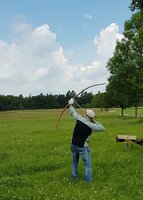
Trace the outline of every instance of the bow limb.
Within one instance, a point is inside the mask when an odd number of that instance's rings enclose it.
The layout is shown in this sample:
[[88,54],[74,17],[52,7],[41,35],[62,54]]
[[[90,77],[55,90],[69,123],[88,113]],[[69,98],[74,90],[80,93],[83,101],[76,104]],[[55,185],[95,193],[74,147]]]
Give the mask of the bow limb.
[[69,104],[67,104],[62,111],[58,119],[56,124],[55,133],[56,133],[58,128],[59,122],[62,116]]
[[[101,83],[99,84],[94,84],[90,86],[87,87],[78,93],[74,98],[74,100],[82,93],[88,89],[92,87],[102,85],[106,83]],[[59,117],[56,124],[55,133],[56,133],[58,128],[59,122],[62,116],[66,109],[69,105],[68,103],[64,108]]]
[[99,84],[94,84],[90,86],[87,87],[78,93],[74,98],[75,99],[82,93],[88,89],[92,87],[102,85],[106,83],[101,83]]

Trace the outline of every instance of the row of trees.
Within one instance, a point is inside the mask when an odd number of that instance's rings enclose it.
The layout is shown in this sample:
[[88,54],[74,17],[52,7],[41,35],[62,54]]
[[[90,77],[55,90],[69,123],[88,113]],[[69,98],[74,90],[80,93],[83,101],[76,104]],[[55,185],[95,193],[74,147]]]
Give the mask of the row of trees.
[[[119,108],[120,106],[121,110],[121,116],[123,116],[124,112],[123,114],[124,109],[128,107],[128,108],[131,107],[135,107],[135,116],[137,116],[137,109],[138,107],[136,109],[135,105],[137,104],[132,104],[129,100],[127,105],[127,102],[125,106],[125,103],[123,108],[122,105],[118,102],[120,102],[120,100],[116,100],[112,97],[114,96],[109,96],[112,95],[108,92],[100,93],[99,91],[99,93],[95,95],[91,104],[91,107],[96,108],[101,108],[102,111],[103,109],[108,110],[110,108],[118,107]],[[143,97],[140,102],[139,101],[138,106],[141,106],[143,105]]]
[[[65,106],[70,98],[75,96],[76,95],[74,91],[68,91],[66,95],[61,94],[59,95],[54,95],[50,94],[44,95],[42,93],[39,95],[35,96],[23,97],[22,95],[16,96],[11,95],[3,96],[5,95],[0,95],[0,111],[14,110],[31,109],[46,109],[61,108],[65,107]],[[81,106],[86,107],[90,107],[93,99],[93,94],[91,93],[84,92],[81,96],[77,98],[77,101]]]

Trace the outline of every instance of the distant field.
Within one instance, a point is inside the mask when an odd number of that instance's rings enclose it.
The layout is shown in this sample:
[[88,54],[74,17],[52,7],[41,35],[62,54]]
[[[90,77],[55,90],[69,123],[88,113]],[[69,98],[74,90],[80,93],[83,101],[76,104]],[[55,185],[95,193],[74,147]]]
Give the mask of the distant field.
[[[93,182],[89,185],[86,184],[84,180],[84,170],[82,160],[80,160],[79,167],[79,179],[76,183],[71,181],[71,154],[69,146],[73,128],[74,126],[74,120],[69,116],[68,109],[64,114],[59,124],[58,132],[54,134],[56,122],[61,110],[36,110],[18,111],[0,112],[0,200],[74,200],[143,200],[143,147],[134,143],[130,143],[127,150],[124,143],[115,143],[115,137],[119,134],[124,134],[135,135],[139,138],[143,138],[143,121],[138,118],[133,118],[127,117],[123,119],[119,118],[120,109],[113,109],[108,112],[96,110],[97,120],[105,126],[106,130],[104,133],[94,133],[91,135],[89,145],[90,145],[93,171]],[[124,113],[134,114],[134,109],[126,109]],[[141,108],[138,113],[143,114],[143,112]]]

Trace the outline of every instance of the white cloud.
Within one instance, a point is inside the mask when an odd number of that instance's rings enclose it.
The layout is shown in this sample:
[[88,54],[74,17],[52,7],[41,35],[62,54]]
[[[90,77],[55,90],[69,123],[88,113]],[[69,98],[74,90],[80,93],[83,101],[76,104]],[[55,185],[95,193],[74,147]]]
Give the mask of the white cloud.
[[89,14],[85,14],[84,17],[85,18],[89,20],[92,20],[94,18]]
[[58,66],[61,66],[62,67],[66,65],[68,61],[65,57],[64,55],[64,51],[62,47],[60,47],[57,51],[53,53],[53,59],[55,60],[55,64]]
[[82,72],[83,71],[84,73],[84,71],[88,71],[92,69],[95,70],[99,68],[100,66],[101,68],[101,63],[98,61],[94,61],[91,65],[85,66],[84,66],[80,68]]
[[[100,32],[99,36],[95,36],[94,41],[95,48],[96,54],[96,58],[93,58],[93,61],[87,65],[83,63],[74,65],[71,65],[65,55],[64,48],[59,45],[56,34],[52,32],[47,24],[45,24],[28,31],[23,27],[21,37],[18,37],[13,43],[9,43],[0,39],[0,94],[10,94],[17,95],[22,94],[27,96],[30,92],[32,95],[36,95],[42,92],[44,94],[48,93],[57,94],[65,93],[69,90],[73,90],[77,91],[77,92],[91,84],[103,82],[107,80],[108,73],[106,67],[106,63],[110,56],[111,57],[115,47],[115,43],[118,38],[122,38],[122,36],[119,32],[117,24],[112,24],[107,27]],[[97,90],[105,88],[105,86],[100,87]]]
[[95,46],[97,49],[97,53],[105,56],[108,58],[111,57],[115,48],[116,42],[117,40],[121,40],[123,37],[123,35],[118,33],[119,31],[119,30],[118,26],[114,23],[111,24],[107,27],[106,28],[101,30],[99,36],[95,36],[94,41]]
[[13,24],[12,29],[12,30],[14,33],[18,33],[29,32],[31,30],[31,26],[28,24],[24,23],[20,23],[18,24]]
[[32,29],[31,25],[26,23],[25,20],[25,16],[21,15],[15,15],[12,19],[12,26],[11,24],[12,28],[12,32],[16,34],[20,34],[31,31]]

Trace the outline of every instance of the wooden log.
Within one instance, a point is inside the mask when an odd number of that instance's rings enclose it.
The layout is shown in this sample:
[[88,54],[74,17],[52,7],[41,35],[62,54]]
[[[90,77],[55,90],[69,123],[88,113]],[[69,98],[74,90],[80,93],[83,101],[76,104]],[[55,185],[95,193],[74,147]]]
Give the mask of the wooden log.
[[119,141],[120,139],[123,140],[127,141],[132,140],[137,140],[137,136],[129,135],[118,135],[117,137]]
[[136,144],[143,145],[143,139],[140,139],[136,137],[138,136],[130,135],[118,135],[116,138],[116,142],[124,142],[126,145],[127,148],[128,146],[129,141],[135,142]]

